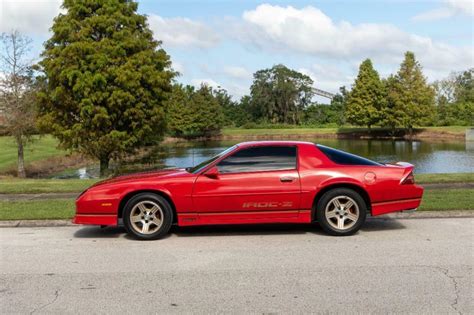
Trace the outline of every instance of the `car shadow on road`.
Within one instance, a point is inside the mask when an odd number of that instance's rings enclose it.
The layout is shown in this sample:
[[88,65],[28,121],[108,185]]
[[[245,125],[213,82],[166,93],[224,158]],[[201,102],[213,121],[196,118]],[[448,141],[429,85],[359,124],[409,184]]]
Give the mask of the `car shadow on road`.
[[[182,227],[174,226],[171,228],[170,233],[165,238],[173,235],[179,237],[225,236],[265,235],[290,235],[305,234],[309,233],[317,235],[330,237],[321,228],[317,223],[312,224],[266,224],[244,225],[225,225],[203,226]],[[78,230],[74,233],[74,238],[117,238],[122,236],[126,232],[122,225],[118,227],[107,227],[103,228],[97,227],[85,227]],[[393,230],[405,229],[406,227],[396,219],[375,219],[369,218],[361,229],[363,233],[369,232],[381,232]],[[131,236],[125,235],[126,239],[133,239]]]
[[126,233],[125,228],[121,226],[115,227],[106,227],[102,228],[98,226],[88,226],[80,229],[75,232],[74,235],[75,238],[117,238],[121,236],[122,234]]
[[[206,226],[184,227],[173,227],[171,233],[179,237],[212,236],[231,236],[254,235],[288,235],[305,234],[309,233],[318,235],[331,237],[323,231],[317,222],[312,224],[267,224],[245,225],[226,225]],[[365,233],[366,232],[386,231],[403,229],[407,228],[401,223],[394,219],[368,219],[365,223],[361,230]]]
[[363,226],[362,225],[361,231],[366,232],[371,232],[386,231],[395,230],[406,229],[406,226],[399,221],[399,220],[391,218],[368,218]]
[[182,227],[174,226],[170,232],[179,237],[190,237],[213,236],[233,236],[256,235],[291,235],[311,233],[315,234],[324,235],[324,233],[317,224],[254,224],[250,225],[224,225],[202,226]]

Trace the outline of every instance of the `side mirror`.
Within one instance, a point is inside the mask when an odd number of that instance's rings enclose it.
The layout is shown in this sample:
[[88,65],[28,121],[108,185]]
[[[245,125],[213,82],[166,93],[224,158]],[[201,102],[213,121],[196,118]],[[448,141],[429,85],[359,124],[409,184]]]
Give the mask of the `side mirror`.
[[217,167],[215,166],[206,171],[205,176],[212,179],[217,179],[219,176],[219,171]]

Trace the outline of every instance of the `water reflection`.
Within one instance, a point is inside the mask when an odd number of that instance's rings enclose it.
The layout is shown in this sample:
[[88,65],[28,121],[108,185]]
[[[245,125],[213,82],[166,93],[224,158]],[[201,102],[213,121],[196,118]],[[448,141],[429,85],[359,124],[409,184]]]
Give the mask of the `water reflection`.
[[[474,168],[474,148],[463,142],[440,142],[389,140],[360,140],[338,139],[309,139],[308,141],[318,143],[353,153],[380,162],[389,162],[404,161],[414,164],[416,173],[449,173],[472,172]],[[181,168],[195,165],[215,155],[240,141],[209,141],[207,142],[195,142],[183,144],[166,144],[150,148],[138,158],[115,166],[117,173],[125,173],[136,171],[176,167]],[[64,177],[78,177],[85,178],[98,176],[98,166],[89,166],[87,170],[83,169],[61,174]]]

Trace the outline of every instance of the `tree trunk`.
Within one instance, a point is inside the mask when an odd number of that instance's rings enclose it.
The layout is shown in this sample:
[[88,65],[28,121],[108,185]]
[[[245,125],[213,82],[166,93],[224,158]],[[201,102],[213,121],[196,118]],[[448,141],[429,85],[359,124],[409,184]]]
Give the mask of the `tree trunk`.
[[413,138],[413,128],[414,127],[410,126],[408,127],[409,139],[410,140],[414,139]]
[[101,177],[105,176],[108,170],[109,166],[109,158],[107,157],[102,157],[104,158],[100,158],[100,175]]
[[18,153],[17,162],[17,167],[18,177],[21,178],[26,178],[26,175],[24,163],[24,151],[23,142],[20,137],[19,139],[18,136],[16,140],[17,142]]

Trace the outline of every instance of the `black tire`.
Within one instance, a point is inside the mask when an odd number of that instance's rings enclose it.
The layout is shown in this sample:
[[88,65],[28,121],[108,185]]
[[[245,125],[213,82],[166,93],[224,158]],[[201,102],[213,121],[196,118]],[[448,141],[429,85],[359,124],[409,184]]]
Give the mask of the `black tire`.
[[[322,229],[327,233],[334,236],[346,236],[355,234],[365,222],[367,211],[367,206],[363,198],[354,190],[346,188],[335,188],[323,194],[316,204],[316,218]],[[351,201],[356,204],[347,210],[340,208],[336,208],[334,200],[341,201],[347,201],[344,204],[338,203],[342,205],[347,205],[349,201]],[[341,219],[343,226],[348,220],[347,228],[339,228],[339,223]],[[355,214],[357,211],[357,220]],[[334,208],[334,212],[330,211]]]
[[[172,225],[173,219],[173,212],[171,206],[167,200],[161,196],[151,193],[141,193],[132,197],[125,205],[123,213],[123,219],[124,225],[129,235],[141,240],[155,240],[164,237],[169,231]],[[155,209],[155,205],[159,208],[154,215],[150,214],[146,218],[144,213],[142,217],[142,209],[150,210],[149,214]],[[148,233],[139,232],[140,226],[143,232],[144,231],[143,225],[148,225]],[[142,220],[136,222],[133,218],[134,223],[132,223],[132,210],[134,218],[145,218]],[[161,223],[160,225],[157,224],[158,218]],[[149,230],[151,226],[155,230]],[[142,208],[143,205],[146,208]]]

